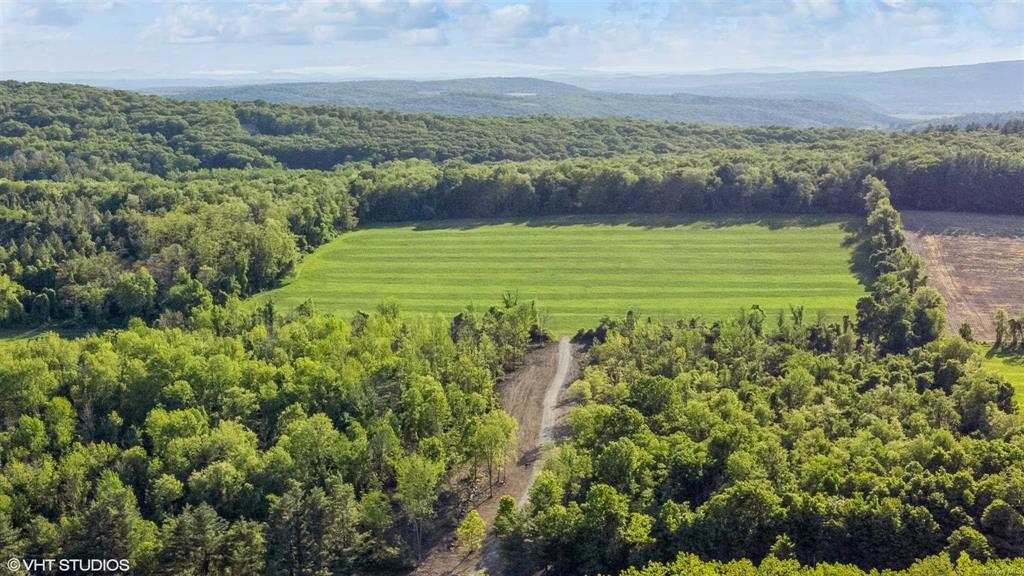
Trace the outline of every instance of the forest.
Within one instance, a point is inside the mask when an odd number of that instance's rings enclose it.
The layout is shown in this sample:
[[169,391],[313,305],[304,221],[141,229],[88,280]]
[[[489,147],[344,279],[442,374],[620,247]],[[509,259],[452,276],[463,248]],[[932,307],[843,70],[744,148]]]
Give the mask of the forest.
[[[582,377],[567,391],[573,403],[567,440],[551,451],[523,509],[504,496],[492,528],[506,557],[524,572],[547,566],[557,574],[789,574],[814,565],[814,573],[859,575],[872,568],[892,568],[906,574],[986,574],[995,569],[1018,570],[1024,549],[1024,454],[1019,442],[1024,426],[1007,382],[980,369],[975,350],[959,336],[944,335],[942,301],[928,286],[919,260],[907,250],[885,184],[870,177],[863,183],[865,219],[856,253],[865,257],[870,281],[855,318],[836,323],[806,320],[799,306],[773,319],[754,306],[721,323],[693,319],[665,325],[631,314],[577,335],[589,348]],[[545,339],[536,307],[511,296],[483,312],[469,309],[451,320],[405,317],[393,301],[347,320],[318,313],[309,305],[283,316],[271,303],[251,312],[206,303],[183,327],[150,327],[135,319],[124,329],[72,339],[51,335],[8,344],[0,355],[1,421],[0,551],[15,557],[121,557],[140,574],[181,574],[201,565],[203,574],[396,573],[414,565],[441,509],[464,502],[474,488],[453,479],[487,477],[506,463],[517,424],[496,404],[495,382],[522,363],[527,346]]]
[[390,112],[319,105],[307,106],[224,100],[193,102],[73,85],[4,81],[0,83],[0,175],[18,179],[65,179],[76,176],[115,178],[129,170],[160,175],[210,168],[258,168],[275,166],[329,170],[342,163],[360,161],[379,162],[415,158],[439,162],[451,159],[479,162],[650,154],[676,154],[715,150],[759,149],[778,144],[844,156],[848,154],[870,162],[903,160],[923,167],[962,154],[1020,161],[1022,122],[1012,121],[986,130],[981,123],[964,130],[947,127],[920,131],[882,132],[872,130],[795,128],[782,126],[736,127],[613,118],[455,116]]
[[0,275],[0,323],[37,325],[53,322],[86,326],[122,325],[129,318],[160,319],[164,325],[181,325],[197,308],[250,294],[274,285],[293,268],[301,254],[356,226],[355,203],[345,191],[347,181],[333,174],[276,171],[263,173],[201,173],[173,181],[145,175],[113,181],[0,181],[0,259],[6,269]]
[[783,127],[737,128],[637,120],[544,116],[516,118],[414,114],[328,106],[306,106],[229,101],[192,102],[82,86],[0,81],[0,174],[18,178],[65,178],[72,175],[97,176],[112,175],[127,168],[161,175],[204,168],[283,167],[329,169],[342,162],[418,158],[436,161],[459,158],[472,162],[602,156],[634,152],[680,152],[714,145],[732,148],[797,140],[839,141],[853,130],[803,130]]
[[[900,132],[690,125],[627,119],[459,117],[232,101],[187,102],[79,86],[0,81],[0,326],[84,329],[0,343],[0,558],[127,558],[138,574],[396,574],[412,570],[441,521],[495,483],[512,454],[518,424],[498,403],[497,387],[524,363],[528,349],[547,342],[543,310],[511,293],[487,309],[468,307],[455,317],[406,315],[394,300],[344,318],[318,312],[310,302],[288,311],[242,301],[287,279],[305,254],[360,225],[448,219],[516,219],[565,214],[846,214],[861,223],[851,233],[855,271],[868,291],[841,323],[806,318],[800,305],[771,318],[753,302],[729,320],[654,321],[632,313],[580,330],[575,340],[587,348],[581,378],[567,390],[573,404],[564,443],[548,452],[525,507],[505,497],[491,527],[512,573],[667,575],[682,574],[861,574],[876,568],[911,574],[989,574],[1024,570],[1024,422],[1007,381],[982,369],[976,348],[945,326],[945,305],[902,236],[899,208],[1024,214],[1024,122]],[[1020,319],[1004,315],[1000,346],[1017,351],[1024,340]],[[482,528],[470,522],[467,534],[480,543]]]
[[533,304],[507,302],[484,311],[467,310],[454,321],[404,318],[395,302],[345,321],[304,308],[284,317],[268,305],[251,314],[217,307],[187,329],[147,327],[136,319],[126,329],[67,340],[53,334],[12,344],[0,356],[0,451],[0,552],[8,558],[127,558],[137,574],[341,574],[403,571],[419,556],[422,534],[429,530],[444,479],[455,469],[477,471],[502,466],[517,423],[496,404],[494,381],[520,364],[527,345],[540,336]]
[[[896,133],[780,128],[733,128],[605,119],[527,118],[465,118],[238,102],[183,102],[83,87],[5,82],[0,107],[0,247],[0,325],[38,325],[51,322],[79,326],[123,325],[131,316],[180,326],[196,305],[246,296],[277,285],[293,270],[300,256],[361,223],[467,218],[502,218],[570,214],[859,213],[865,176],[886,181],[895,207],[1024,214],[1024,124],[1011,122],[998,127]],[[413,143],[412,131],[444,145],[497,151],[485,157],[444,152],[425,144],[414,151],[396,152],[384,139]],[[364,153],[336,155],[325,147],[356,142],[368,143]],[[537,131],[537,140],[563,149],[549,152],[520,146],[533,139],[516,131]],[[576,139],[616,145],[606,150],[588,149],[572,142]],[[291,146],[304,147],[293,157],[281,151]]]
[[1024,557],[1024,453],[1020,442],[1024,421],[1013,402],[1013,389],[1004,379],[982,370],[975,352],[961,337],[943,334],[943,300],[926,285],[920,262],[904,246],[898,218],[882,182],[871,179],[866,195],[867,221],[860,243],[872,266],[870,293],[859,302],[856,320],[829,324],[807,321],[798,307],[771,319],[757,307],[741,310],[733,321],[709,324],[695,320],[664,324],[630,314],[577,336],[593,342],[585,359],[584,376],[568,390],[576,405],[569,416],[569,440],[550,452],[524,510],[505,500],[494,525],[510,563],[525,573],[550,565],[557,574],[614,573],[652,561],[657,563],[624,574],[723,573],[755,573],[752,565],[736,561],[771,558],[778,563],[759,566],[763,573],[799,573],[799,565],[842,564],[834,573],[858,574],[857,568],[907,568],[924,556],[946,554],[923,563],[935,570],[965,554],[975,560]]
[[207,87],[173,87],[144,91],[186,100],[262,100],[276,103],[319,104],[412,112],[427,112],[451,115],[525,116],[541,113],[568,117],[626,117],[707,124],[882,128],[904,124],[899,118],[887,115],[865,101],[851,99],[783,96],[775,98],[699,95],[685,93],[649,94],[595,92],[567,83],[527,78],[485,78],[432,81],[372,80],[337,82],[300,82],[254,85]]

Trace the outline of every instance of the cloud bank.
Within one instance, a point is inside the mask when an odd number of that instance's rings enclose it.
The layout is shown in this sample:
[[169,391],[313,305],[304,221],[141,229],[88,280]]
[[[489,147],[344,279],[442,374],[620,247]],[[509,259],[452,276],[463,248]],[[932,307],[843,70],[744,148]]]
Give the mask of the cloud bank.
[[604,3],[562,2],[499,2],[471,0],[275,0],[256,2],[197,2],[182,0],[148,3],[70,0],[0,1],[0,70],[89,70],[131,68],[162,77],[185,74],[214,76],[217,70],[270,75],[277,73],[336,76],[487,75],[518,68],[526,70],[676,72],[716,68],[878,69],[1024,58],[1024,2],[1017,0],[980,0],[974,3],[903,0],[693,0],[674,2],[615,0]]

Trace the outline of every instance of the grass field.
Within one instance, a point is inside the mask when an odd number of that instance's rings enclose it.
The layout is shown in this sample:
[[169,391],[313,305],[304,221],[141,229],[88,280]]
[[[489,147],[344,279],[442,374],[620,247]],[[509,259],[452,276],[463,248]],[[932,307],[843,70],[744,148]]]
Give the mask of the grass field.
[[1024,355],[1020,354],[987,354],[988,346],[980,346],[979,351],[983,356],[982,366],[1003,376],[1014,386],[1016,397],[1019,405],[1024,406]]
[[258,297],[256,302],[271,298],[286,309],[310,298],[319,309],[343,313],[371,309],[385,298],[396,298],[404,311],[453,314],[469,303],[485,308],[498,303],[504,290],[517,290],[521,298],[535,299],[546,314],[546,327],[556,334],[570,334],[582,327],[593,327],[604,315],[619,316],[631,309],[645,315],[669,319],[701,315],[710,319],[734,315],[739,308],[757,304],[771,313],[791,305],[804,305],[811,320],[819,310],[833,318],[852,313],[863,288],[849,269],[850,251],[843,246],[845,221],[819,218],[726,218],[703,220],[656,217],[608,219],[555,218],[514,223],[472,222],[464,221],[367,228],[347,234],[307,256],[287,285]]

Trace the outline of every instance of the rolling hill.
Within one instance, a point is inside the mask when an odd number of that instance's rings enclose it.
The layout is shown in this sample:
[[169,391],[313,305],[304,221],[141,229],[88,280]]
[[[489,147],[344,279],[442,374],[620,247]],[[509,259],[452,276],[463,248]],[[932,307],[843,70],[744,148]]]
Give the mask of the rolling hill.
[[894,126],[901,121],[864,102],[849,97],[817,98],[805,95],[765,98],[749,95],[738,97],[721,95],[671,94],[634,94],[591,91],[571,84],[528,78],[482,78],[435,81],[378,80],[364,81],[266,84],[241,86],[158,88],[149,92],[189,100],[261,100],[276,103],[319,104],[371,108],[407,112],[427,112],[462,115],[518,116],[544,114],[580,117],[625,117],[682,122],[739,125],[783,125],[803,127],[843,127],[882,128]]
[[919,68],[881,72],[737,72],[713,74],[651,75],[581,75],[557,77],[558,81],[529,78],[474,78],[426,81],[394,80],[363,80],[339,82],[291,82],[245,85],[154,87],[141,91],[189,100],[236,99],[285,103],[343,105],[407,112],[428,112],[462,115],[516,116],[542,114],[584,117],[632,117],[655,120],[740,125],[785,125],[805,127],[833,127],[908,128],[919,122],[939,121],[941,117],[980,113],[993,114],[1024,110],[1024,60],[954,66]]
[[828,96],[854,98],[872,103],[888,114],[956,115],[977,112],[1002,112],[1024,109],[1024,59],[968,65],[919,68],[880,72],[735,73],[731,74],[612,77],[573,80],[576,84],[593,89],[616,91],[627,89],[633,92],[671,93],[680,91],[711,96],[755,96],[764,98]]

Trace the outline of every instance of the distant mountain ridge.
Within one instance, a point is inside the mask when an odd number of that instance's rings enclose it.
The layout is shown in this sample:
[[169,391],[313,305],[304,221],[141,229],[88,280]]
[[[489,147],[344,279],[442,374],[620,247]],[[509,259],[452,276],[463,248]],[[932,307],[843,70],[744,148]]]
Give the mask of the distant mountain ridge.
[[920,68],[882,72],[731,72],[718,74],[566,76],[553,79],[499,77],[420,81],[408,80],[356,80],[337,82],[296,82],[243,85],[156,87],[141,91],[188,100],[232,99],[237,100],[261,100],[276,103],[319,104],[401,111],[465,115],[515,116],[546,114],[581,117],[625,117],[682,122],[745,125],[781,125],[807,127],[906,128],[919,126],[922,121],[941,124],[941,117],[971,114],[1000,114],[1024,109],[1024,60],[956,66]]
[[631,91],[650,91],[668,93],[680,91],[715,96],[800,97],[844,96],[870,102],[888,114],[914,114],[955,115],[973,113],[997,113],[1024,109],[1024,59],[966,65],[916,68],[883,72],[736,73],[716,75],[670,75],[577,79],[575,84],[593,89],[616,91],[632,86]]
[[622,74],[555,77],[555,79],[595,91],[622,92],[649,94],[672,94],[705,87],[753,84],[770,81],[816,79],[844,76],[851,73],[822,71],[792,72],[738,72],[675,74]]
[[497,77],[432,81],[376,80],[337,82],[293,83],[206,87],[156,88],[147,92],[188,100],[232,99],[237,100],[259,100],[276,103],[317,104],[392,110],[404,112],[427,112],[462,115],[520,116],[545,114],[581,117],[629,117],[680,122],[743,125],[784,125],[800,127],[838,127],[883,128],[899,124],[901,120],[884,114],[868,103],[842,96],[833,98],[792,97],[764,98],[749,95],[740,97],[696,94],[636,94],[593,91],[567,83],[529,78],[501,78]]
[[942,117],[929,120],[923,120],[914,124],[912,128],[918,130],[933,128],[955,127],[961,129],[974,127],[1001,126],[1011,122],[1024,122],[1024,110],[999,113],[972,113],[955,116]]

